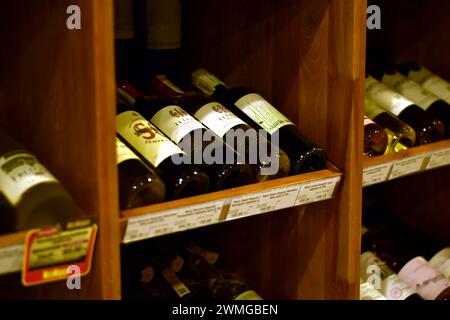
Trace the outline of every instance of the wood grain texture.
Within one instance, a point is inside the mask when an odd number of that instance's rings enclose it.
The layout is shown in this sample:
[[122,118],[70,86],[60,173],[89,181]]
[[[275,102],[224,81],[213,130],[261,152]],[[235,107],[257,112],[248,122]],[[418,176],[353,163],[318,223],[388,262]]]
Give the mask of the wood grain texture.
[[[326,204],[321,204],[283,211],[286,215],[256,219],[253,230],[246,237],[259,240],[261,253],[248,261],[249,267],[241,267],[243,273],[255,283],[259,283],[265,295],[272,298],[357,298],[359,256],[354,255],[359,249],[359,234],[361,214],[362,156],[362,84],[364,72],[365,14],[365,1],[359,1],[262,1],[233,1],[193,1],[185,6],[185,58],[186,74],[199,67],[204,67],[216,74],[231,86],[247,86],[257,90],[296,123],[303,131],[329,151],[331,160],[346,174],[337,199]],[[228,254],[235,255],[233,241],[223,240]],[[259,266],[259,271],[250,266]]]
[[[22,1],[2,2],[0,6],[0,35],[9,48],[0,52],[0,122],[16,138],[25,144],[58,178],[70,192],[84,213],[98,217],[99,231],[93,271],[83,282],[83,291],[68,291],[63,282],[34,289],[17,289],[18,295],[51,298],[120,298],[120,283],[116,277],[120,273],[119,256],[119,230],[117,200],[117,175],[115,166],[114,113],[115,97],[114,80],[112,0],[91,1],[87,0],[71,1]],[[66,8],[75,3],[82,9],[82,30],[69,31],[66,27]],[[19,283],[11,284],[9,295],[13,295]]]

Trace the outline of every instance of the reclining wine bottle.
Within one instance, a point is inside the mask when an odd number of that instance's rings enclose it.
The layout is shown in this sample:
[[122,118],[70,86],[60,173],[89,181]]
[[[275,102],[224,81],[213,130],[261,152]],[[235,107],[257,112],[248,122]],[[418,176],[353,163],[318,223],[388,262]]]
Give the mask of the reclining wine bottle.
[[[151,87],[153,92],[162,97],[170,100],[181,107],[196,118],[233,148],[238,154],[245,155],[245,163],[258,163],[260,167],[255,174],[258,181],[264,181],[283,177],[288,175],[290,170],[290,160],[286,153],[272,144],[255,130],[221,104],[213,99],[202,94],[193,92],[185,92],[176,86],[163,75],[159,75],[152,79]],[[278,167],[272,169],[272,165]]]
[[379,156],[384,154],[388,145],[388,138],[387,134],[384,129],[367,117],[364,117],[364,154],[369,157]]
[[384,67],[377,70],[380,73],[381,81],[395,90],[424,110],[439,119],[444,124],[446,132],[446,138],[450,137],[450,105],[423,87],[418,83],[406,77],[397,71],[392,67]]
[[295,174],[309,172],[326,168],[327,156],[325,150],[318,146],[308,138],[287,118],[262,97],[258,94],[248,88],[242,87],[229,88],[219,79],[204,69],[198,69],[192,74],[193,84],[207,95],[212,95],[212,97],[222,103],[240,118],[257,130],[264,129],[270,136],[279,135],[279,147],[289,156],[291,165],[291,170],[290,174]]
[[144,206],[164,201],[166,192],[166,188],[164,183],[154,170],[146,166],[133,151],[117,138],[116,137],[117,157],[119,180],[119,197],[121,210]]
[[379,81],[375,78],[369,75],[366,75],[365,84],[365,88],[367,95],[382,107],[392,113],[412,127],[416,132],[417,144],[420,145],[436,142],[443,139],[445,131],[443,123],[438,119],[425,111],[395,91]]
[[[218,137],[180,107],[173,104],[169,101],[155,97],[144,97],[133,87],[129,84],[124,82],[119,82],[118,92],[122,99],[127,101],[133,109],[137,111],[150,121],[167,136],[190,156],[189,162],[200,166],[209,175],[211,182],[215,189],[220,190],[248,184],[254,181],[252,173],[254,165],[237,163],[237,154]],[[210,155],[212,159],[205,161],[205,157]],[[204,139],[208,133],[209,135],[208,139]]]
[[210,182],[208,176],[201,170],[197,167],[176,163],[178,159],[173,159],[174,157],[182,159],[184,152],[164,135],[162,132],[148,121],[141,115],[126,105],[119,104],[116,119],[116,129],[121,141],[137,154],[145,164],[154,170],[163,180],[166,186],[167,198],[172,200],[196,195],[208,192],[210,188]]
[[0,193],[3,194],[3,203],[8,202],[7,207],[14,208],[14,217],[7,216],[7,212],[12,213],[12,209],[0,214],[0,226],[5,219],[9,227],[8,232],[20,230],[24,230],[54,225],[60,223],[64,223],[75,218],[77,209],[73,200],[69,194],[55,177],[29,152],[6,132],[0,129]]

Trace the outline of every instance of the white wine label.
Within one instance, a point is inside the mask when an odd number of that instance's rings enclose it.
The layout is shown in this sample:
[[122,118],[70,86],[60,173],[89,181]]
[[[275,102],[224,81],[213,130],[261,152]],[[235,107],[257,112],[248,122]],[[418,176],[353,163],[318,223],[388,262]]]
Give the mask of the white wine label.
[[178,144],[183,138],[191,132],[198,129],[204,129],[205,127],[196,119],[190,115],[180,107],[173,105],[164,108],[159,111],[151,118],[151,122],[156,125],[159,129],[173,141]]
[[24,247],[23,243],[18,245],[15,245],[3,247],[0,247],[0,275],[16,272],[20,271],[22,267],[22,264],[24,252]]
[[302,184],[299,193],[294,205],[302,205],[329,199],[331,199],[333,196],[337,186],[340,180],[340,177],[333,177],[335,178],[330,178],[312,182]]
[[25,192],[36,185],[43,183],[56,183],[57,179],[32,155],[28,153],[17,153],[0,157],[0,189],[12,205],[16,206]]
[[253,94],[248,94],[242,97],[234,104],[240,109],[256,123],[270,134],[272,134],[282,127],[288,125],[293,125],[293,123],[274,107],[262,97],[258,94],[252,93]]
[[433,74],[427,69],[422,67],[419,71],[410,71],[408,75],[409,78],[419,83],[426,89],[432,93],[448,103],[450,103],[450,83],[443,79]]
[[179,154],[183,154],[183,151],[165,136],[153,125],[142,117],[139,113],[132,111],[126,111],[116,116],[116,129],[119,135],[120,135],[138,152],[154,166],[156,167],[162,162],[173,155]]
[[387,110],[378,105],[378,104],[368,97],[366,93],[365,98],[365,114],[368,118],[373,119],[382,113],[387,112]]
[[412,101],[417,105],[426,111],[431,105],[439,100],[439,98],[427,90],[418,83],[405,77],[398,72],[392,75],[388,74],[384,74],[382,81],[387,85],[393,88],[398,92],[408,99]]
[[117,164],[119,164],[127,160],[135,159],[139,160],[139,157],[131,150],[121,141],[117,138],[116,139],[116,144],[117,160]]
[[365,88],[367,95],[382,107],[386,109],[397,116],[404,110],[408,107],[414,104],[414,103],[388,87],[384,84],[378,81],[374,78],[369,76],[369,77],[365,79]]
[[375,124],[375,122],[370,119],[366,116],[364,116],[364,126],[371,124]]
[[127,0],[114,0],[114,20],[115,34],[115,38],[119,40],[130,39],[134,39],[134,12],[133,1]]
[[177,216],[177,210],[171,210],[158,213],[153,213],[137,217],[133,217],[128,219],[128,223],[123,240],[123,243],[129,243],[147,239],[171,233],[173,233],[175,228],[175,223]]
[[434,300],[445,290],[450,287],[450,281],[441,273],[436,270],[422,257],[416,257],[407,263],[399,272],[399,276],[408,283],[413,288],[415,288],[419,295],[426,300]]
[[378,165],[365,168],[363,172],[363,187],[365,187],[383,182],[387,180],[393,164],[390,162],[391,163],[386,163]]
[[370,283],[365,282],[360,284],[360,300],[388,300],[384,296],[375,289]]
[[252,290],[247,290],[249,291],[246,291],[237,296],[234,300],[263,300],[256,292]]
[[217,223],[219,222],[223,202],[217,201],[219,202],[209,202],[201,204],[178,209],[176,219],[174,225],[174,232],[187,230]]
[[404,300],[416,293],[410,286],[409,284],[404,281],[387,266],[385,262],[381,261],[376,255],[371,252],[366,252],[361,255],[361,278],[365,281],[370,283],[384,296],[389,300]]
[[430,159],[427,165],[427,170],[436,168],[444,166],[450,165],[450,148],[435,152],[430,155]]
[[204,93],[209,96],[213,94],[216,86],[220,85],[227,86],[221,80],[204,69],[199,69],[192,73],[192,83],[199,89]]
[[162,1],[158,0],[146,0],[147,20],[147,45],[148,49],[177,49],[181,47],[181,0],[166,0]]
[[450,279],[450,247],[447,247],[440,251],[435,255],[432,258],[429,262],[431,266],[443,274],[449,279]]
[[186,286],[171,269],[166,269],[161,272],[164,278],[180,298],[182,298],[187,295],[191,293],[189,289]]
[[205,125],[212,131],[222,139],[229,130],[238,125],[245,125],[245,122],[243,121],[221,104],[216,102],[212,102],[205,105],[198,110],[194,115],[195,117]]
[[425,155],[419,155],[417,156],[408,158],[397,161],[394,162],[389,179],[390,180],[405,176],[411,174],[421,171],[426,157]]

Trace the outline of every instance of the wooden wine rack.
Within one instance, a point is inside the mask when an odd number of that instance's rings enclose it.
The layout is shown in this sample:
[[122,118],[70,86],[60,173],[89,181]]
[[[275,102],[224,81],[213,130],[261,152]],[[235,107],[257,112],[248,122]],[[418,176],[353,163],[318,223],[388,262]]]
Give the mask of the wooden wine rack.
[[[328,150],[330,166],[327,170],[267,182],[122,212],[118,209],[118,182],[115,161],[115,74],[112,0],[38,1],[3,1],[0,5],[0,37],[7,48],[0,51],[0,124],[26,145],[59,179],[72,194],[83,213],[96,216],[99,229],[92,272],[82,281],[82,290],[68,290],[60,282],[29,288],[21,287],[18,272],[1,276],[0,297],[75,299],[121,299],[121,244],[200,227],[216,231],[224,254],[238,263],[239,273],[264,297],[282,299],[357,299],[359,291],[359,263],[363,169],[439,150],[448,146],[446,142],[410,150],[404,153],[363,161],[363,86],[365,75],[366,31],[366,0],[263,0],[259,1],[217,0],[186,1],[183,14],[184,53],[181,74],[188,76],[195,67],[206,67],[232,85],[243,85],[257,89],[313,139]],[[393,6],[383,12],[382,29],[369,38],[369,44],[380,43],[393,48],[399,59],[416,59],[450,79],[449,48],[445,33],[450,24],[447,14],[450,4],[443,0],[438,5],[419,0],[382,1],[381,6]],[[376,185],[370,188],[382,187],[393,208],[409,222],[448,238],[443,226],[450,226],[448,199],[449,166]],[[304,202],[298,200],[300,193],[271,207],[260,205],[251,217],[230,210],[231,205],[252,196],[260,198],[293,188],[294,192],[311,183],[320,183],[330,180],[339,187],[330,187],[329,192]],[[0,274],[18,270],[20,262],[20,248],[26,233],[0,236]],[[204,223],[177,220],[158,233],[151,229],[140,229],[139,221],[175,212],[176,219],[190,211],[205,213],[204,205],[217,204],[218,210],[201,217]],[[82,12],[82,30],[67,30],[65,9],[72,4],[78,5]],[[135,226],[142,235],[134,238],[128,233]],[[3,269],[5,256],[9,256],[9,270]],[[393,14],[401,10],[401,23]],[[438,212],[430,219],[430,210]]]

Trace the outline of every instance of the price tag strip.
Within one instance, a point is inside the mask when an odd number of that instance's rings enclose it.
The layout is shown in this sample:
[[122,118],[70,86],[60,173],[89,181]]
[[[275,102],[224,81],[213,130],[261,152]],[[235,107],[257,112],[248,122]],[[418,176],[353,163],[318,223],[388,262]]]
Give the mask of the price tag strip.
[[446,148],[440,150],[402,159],[367,167],[364,169],[363,176],[363,187],[365,187],[391,180],[428,170],[450,165],[450,148]]
[[24,244],[18,244],[16,245],[7,246],[3,247],[0,247],[0,275],[7,274],[15,272],[19,272],[22,268],[24,249]]
[[84,276],[90,272],[97,231],[97,224],[91,224],[91,220],[84,220],[71,223],[64,229],[57,227],[33,230],[28,233],[26,239],[22,275],[22,282],[24,286],[30,286],[50,282],[59,281],[69,278],[72,274],[73,270],[78,270],[77,275]]

